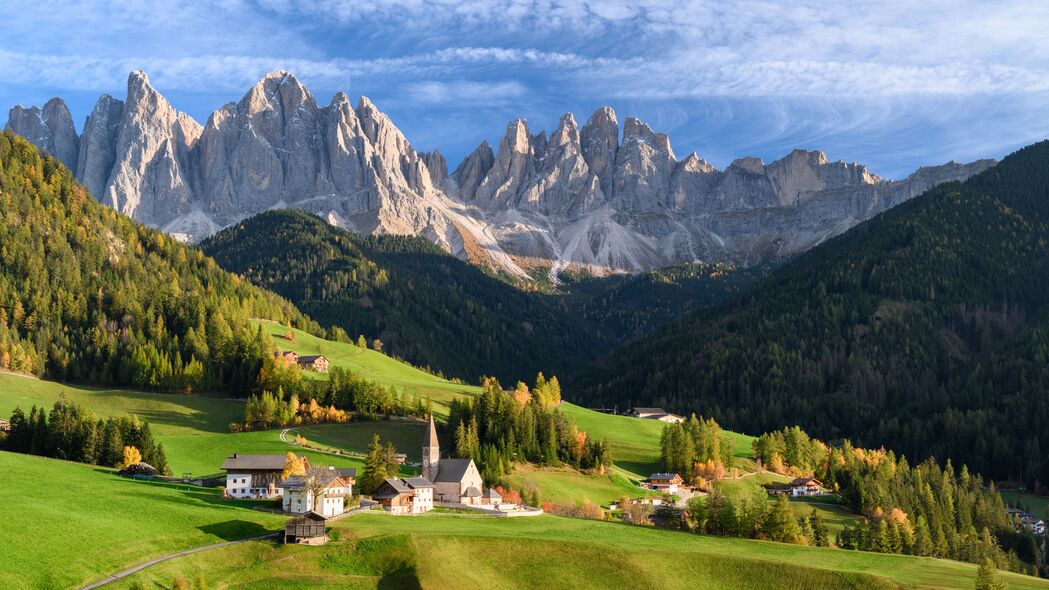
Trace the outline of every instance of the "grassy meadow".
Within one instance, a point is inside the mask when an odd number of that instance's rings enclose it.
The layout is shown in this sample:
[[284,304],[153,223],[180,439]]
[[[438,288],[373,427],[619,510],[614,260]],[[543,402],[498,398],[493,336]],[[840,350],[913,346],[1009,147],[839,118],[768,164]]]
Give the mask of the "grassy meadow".
[[15,590],[25,588],[61,588],[77,586],[103,578],[116,571],[164,554],[209,544],[266,534],[279,529],[285,518],[251,509],[252,502],[221,500],[216,490],[125,479],[106,469],[33,456],[0,452],[0,471],[6,474],[0,488],[0,502],[5,512],[5,527],[13,536],[4,542],[0,557],[0,588]]
[[[455,383],[435,376],[371,349],[360,348],[353,344],[329,341],[295,329],[286,327],[274,322],[258,320],[264,330],[272,336],[276,345],[284,350],[292,350],[301,355],[324,355],[333,367],[340,367],[353,370],[368,379],[405,391],[410,395],[424,400],[428,395],[434,403],[434,414],[440,416],[447,416],[447,406],[452,399],[464,395],[477,395],[480,391],[480,387]],[[304,376],[316,379],[327,379],[325,375],[304,370]],[[293,335],[290,341],[284,337],[289,332]]]
[[[211,588],[264,588],[278,584],[283,588],[521,588],[641,587],[834,589],[839,588],[973,588],[976,566],[942,560],[817,548],[697,535],[602,522],[544,516],[539,518],[489,519],[433,515],[408,518],[369,514],[344,519],[333,526],[340,539],[322,548],[283,547],[267,542],[247,543],[166,562],[123,581],[117,588],[170,586],[177,575],[192,581],[202,572]],[[1002,574],[1012,590],[1049,588],[1049,582],[1023,576]]]

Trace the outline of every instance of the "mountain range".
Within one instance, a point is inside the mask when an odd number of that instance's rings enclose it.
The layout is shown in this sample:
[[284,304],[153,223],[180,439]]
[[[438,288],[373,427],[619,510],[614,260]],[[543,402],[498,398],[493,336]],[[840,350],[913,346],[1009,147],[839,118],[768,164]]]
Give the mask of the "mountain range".
[[323,108],[297,77],[284,71],[267,74],[238,101],[221,107],[202,125],[174,108],[150,83],[144,72],[130,74],[125,102],[102,94],[78,136],[69,110],[61,99],[52,99],[42,108],[12,107],[6,127],[62,161],[96,198],[123,213],[184,240],[196,241],[257,213],[274,208],[300,208],[319,215],[332,224],[361,234],[410,234],[425,237],[451,253],[514,278],[527,279],[544,272],[554,279],[565,269],[638,272],[681,262],[725,262],[746,265],[793,256],[938,184],[965,179],[994,165],[993,160],[921,168],[904,180],[882,180],[862,165],[828,161],[824,153],[796,150],[769,165],[756,158],[741,158],[720,171],[694,153],[678,160],[667,137],[634,117],[620,123],[612,108],[600,107],[581,128],[569,112],[549,136],[518,119],[510,123],[495,150],[484,141],[450,173],[442,153],[417,151],[391,120],[364,96],[355,107],[341,91]]

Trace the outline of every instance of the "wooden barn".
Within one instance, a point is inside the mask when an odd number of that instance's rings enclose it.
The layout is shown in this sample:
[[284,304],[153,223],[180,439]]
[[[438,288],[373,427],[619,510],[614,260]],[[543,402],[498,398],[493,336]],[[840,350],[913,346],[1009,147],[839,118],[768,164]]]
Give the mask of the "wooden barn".
[[324,545],[328,539],[326,533],[326,518],[315,512],[311,512],[293,518],[286,523],[284,530],[284,543],[316,545]]

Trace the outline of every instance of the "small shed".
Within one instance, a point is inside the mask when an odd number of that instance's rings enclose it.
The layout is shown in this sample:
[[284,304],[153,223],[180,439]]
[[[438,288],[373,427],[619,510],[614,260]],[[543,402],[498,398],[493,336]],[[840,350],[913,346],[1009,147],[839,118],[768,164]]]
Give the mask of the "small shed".
[[315,512],[310,512],[291,519],[286,524],[284,530],[284,543],[289,543],[315,545],[324,545],[328,539],[326,535],[326,518],[322,515]]

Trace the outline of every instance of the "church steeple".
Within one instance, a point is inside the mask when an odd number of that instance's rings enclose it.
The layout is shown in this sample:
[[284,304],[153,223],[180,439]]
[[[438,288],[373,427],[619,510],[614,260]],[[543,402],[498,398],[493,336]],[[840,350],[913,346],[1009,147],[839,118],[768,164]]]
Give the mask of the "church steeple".
[[437,437],[435,425],[432,414],[429,419],[428,431],[422,447],[422,477],[432,482],[436,477],[438,472],[440,456],[439,442]]

